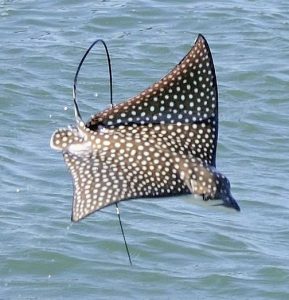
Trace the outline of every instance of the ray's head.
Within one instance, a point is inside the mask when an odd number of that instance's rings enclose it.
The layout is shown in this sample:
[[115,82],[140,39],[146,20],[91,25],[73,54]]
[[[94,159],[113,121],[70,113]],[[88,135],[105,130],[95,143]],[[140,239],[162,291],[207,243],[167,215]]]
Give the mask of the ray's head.
[[205,201],[210,200],[220,200],[223,202],[219,205],[236,209],[237,211],[241,211],[236,201],[233,197],[231,193],[231,187],[228,178],[216,170],[216,168],[210,165],[195,160],[195,162],[193,165],[193,173],[191,176],[191,180],[188,186],[193,194],[201,195]]
[[230,207],[235,209],[240,212],[240,208],[238,204],[234,198],[231,193],[231,187],[230,182],[227,177],[220,173],[215,171],[213,174],[214,181],[215,185],[215,192],[213,196],[213,199],[219,199],[223,201],[223,205],[227,207]]
[[68,126],[68,128],[61,128],[55,131],[52,135],[50,142],[50,147],[57,151],[69,152],[73,153],[86,151],[91,149],[91,135],[93,134],[85,125],[80,119],[76,119],[76,126]]

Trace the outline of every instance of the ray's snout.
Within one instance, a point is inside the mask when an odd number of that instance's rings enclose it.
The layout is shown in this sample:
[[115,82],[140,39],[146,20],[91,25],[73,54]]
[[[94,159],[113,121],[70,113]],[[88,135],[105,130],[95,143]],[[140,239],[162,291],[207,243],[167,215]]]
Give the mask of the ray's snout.
[[61,129],[59,129],[55,131],[52,135],[50,141],[50,147],[54,150],[58,151],[62,151],[63,149],[64,148],[62,143],[61,142]]
[[223,202],[223,205],[227,207],[233,208],[238,211],[240,211],[240,208],[238,204],[231,194],[228,195],[222,198]]
[[226,207],[233,208],[238,211],[240,211],[240,208],[237,202],[234,198],[231,193],[231,187],[230,182],[227,178],[227,177],[220,173],[216,171],[215,170],[214,174],[216,185],[216,192],[214,198],[215,199],[219,199],[223,201],[222,205]]
[[63,151],[75,144],[83,143],[83,139],[78,129],[69,127],[70,128],[61,128],[55,131],[52,135],[50,141],[50,147],[53,149],[57,151]]

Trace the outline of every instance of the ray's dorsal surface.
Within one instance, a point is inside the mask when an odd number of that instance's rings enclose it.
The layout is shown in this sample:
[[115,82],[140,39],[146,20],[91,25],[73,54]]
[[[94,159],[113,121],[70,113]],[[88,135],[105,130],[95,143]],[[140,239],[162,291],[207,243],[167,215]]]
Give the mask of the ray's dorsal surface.
[[64,159],[73,177],[74,191],[72,220],[77,221],[102,208],[117,202],[130,199],[146,197],[158,197],[192,193],[203,196],[204,200],[222,199],[223,205],[240,210],[230,191],[230,184],[227,178],[216,170],[216,155],[218,132],[218,96],[216,76],[213,62],[209,47],[204,37],[199,35],[192,49],[173,70],[159,81],[136,96],[126,101],[95,115],[85,124],[78,119],[75,128],[58,129],[52,136],[51,141],[52,148],[63,152]]

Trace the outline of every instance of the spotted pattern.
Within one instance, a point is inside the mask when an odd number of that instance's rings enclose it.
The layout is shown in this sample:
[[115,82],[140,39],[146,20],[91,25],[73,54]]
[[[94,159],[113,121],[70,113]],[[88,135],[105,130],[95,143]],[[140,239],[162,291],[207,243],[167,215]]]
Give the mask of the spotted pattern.
[[50,143],[51,147],[56,150],[63,150],[67,148],[68,146],[76,144],[81,144],[83,141],[83,139],[79,134],[77,129],[72,129],[63,128],[56,130],[53,134]]
[[218,129],[218,97],[216,79],[214,67],[210,51],[207,43],[203,37],[199,36],[194,46],[178,65],[167,75],[158,82],[136,96],[116,106],[112,109],[108,109],[94,116],[86,125],[94,131],[101,124],[106,127],[111,128],[115,128],[120,125],[127,125],[136,124],[140,125],[151,124],[175,124],[180,122],[197,128],[199,132],[195,137],[195,153],[192,155],[199,155],[204,152],[209,163],[215,165],[216,150]]
[[118,201],[144,197],[157,197],[188,193],[202,195],[204,200],[222,198],[224,205],[240,209],[231,195],[229,180],[215,169],[216,152],[218,129],[218,106],[216,78],[212,59],[208,45],[204,38],[200,35],[192,49],[184,58],[169,74],[137,96],[110,109],[104,111],[96,115],[86,124],[79,119],[74,129],[60,129],[53,134],[51,141],[51,148],[62,151],[67,165],[73,176],[74,188],[74,195],[72,221],[77,221],[102,208]]

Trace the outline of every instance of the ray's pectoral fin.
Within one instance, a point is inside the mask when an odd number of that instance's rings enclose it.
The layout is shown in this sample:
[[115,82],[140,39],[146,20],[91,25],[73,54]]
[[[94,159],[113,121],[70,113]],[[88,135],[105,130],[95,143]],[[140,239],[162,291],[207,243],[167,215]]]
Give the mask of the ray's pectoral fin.
[[[98,113],[91,118],[86,126],[93,130],[97,130],[99,124],[112,129],[122,125],[131,126],[132,124],[143,125],[151,124],[160,125],[178,124],[180,123],[190,125],[196,133],[194,137],[195,141],[189,146],[192,154],[208,161],[211,165],[215,166],[218,131],[218,94],[216,77],[214,65],[211,53],[208,44],[203,36],[199,35],[195,43],[192,48],[182,60],[164,77],[134,97],[128,100],[102,112]],[[175,139],[180,136],[179,133]]]
[[90,152],[80,153],[63,152],[64,159],[72,175],[73,179],[74,192],[73,199],[72,221],[76,222],[82,219],[96,211],[121,200],[130,198],[129,183],[121,175],[119,166],[115,164],[115,162],[108,157],[103,157],[94,151]]

